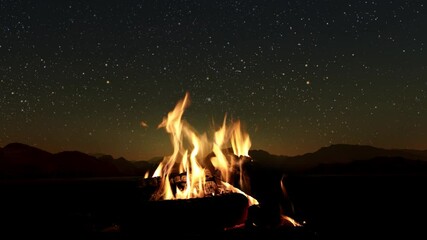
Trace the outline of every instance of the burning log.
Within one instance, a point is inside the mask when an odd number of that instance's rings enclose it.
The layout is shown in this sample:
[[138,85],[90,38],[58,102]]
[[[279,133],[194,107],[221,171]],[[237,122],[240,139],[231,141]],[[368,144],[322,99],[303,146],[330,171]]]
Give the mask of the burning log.
[[[214,196],[221,193],[220,191],[219,193],[221,183],[219,178],[217,176],[213,176],[209,170],[205,170],[205,175],[204,192],[204,196]],[[187,187],[187,174],[185,171],[184,173],[176,174],[171,174],[170,179],[169,181],[173,191],[175,189],[178,189],[182,191]],[[176,194],[176,191],[174,191],[174,194]]]
[[[140,180],[139,188],[146,194],[153,194],[134,209],[130,209],[128,215],[125,217],[126,221],[123,225],[123,231],[128,232],[138,232],[163,231],[166,229],[176,231],[186,231],[190,227],[189,231],[193,233],[199,233],[205,231],[222,231],[228,228],[232,228],[237,225],[244,225],[247,219],[249,204],[248,196],[241,193],[233,192],[230,187],[221,181],[219,171],[212,175],[209,170],[205,170],[206,180],[204,188],[205,192],[204,197],[187,199],[159,200],[158,192],[156,191],[164,181],[161,177],[148,178]],[[187,175],[185,172],[178,174],[171,174],[168,179],[172,189],[185,189],[187,181]]]
[[229,165],[230,165],[228,169],[225,169],[228,171],[228,175],[224,176],[219,169],[214,166],[211,159],[217,156],[213,153],[206,156],[203,162],[204,165],[208,171],[214,173],[213,175],[218,183],[222,180],[228,181],[231,184],[237,187],[246,193],[250,192],[249,190],[250,186],[249,179],[245,173],[244,168],[245,164],[252,162],[252,157],[242,155],[238,156],[232,153],[232,150],[224,150],[223,153],[226,158],[230,162]]
[[[213,168],[214,173],[213,175],[209,169],[205,169],[205,181],[202,188],[204,192],[203,197],[207,197],[214,196],[227,193],[237,192],[246,195],[244,192],[234,187],[234,185],[223,181],[222,180],[221,172]],[[187,188],[188,176],[186,172],[181,173],[173,173],[168,176],[168,181],[172,191],[173,195],[177,195],[177,191],[182,191]],[[145,189],[158,190],[161,186],[164,180],[160,177],[155,177],[153,178],[148,178],[140,180],[140,188]],[[232,177],[236,180],[231,182],[242,188],[246,185],[249,185],[248,181],[249,181],[246,177],[240,170],[236,170],[234,176]],[[152,193],[151,199],[156,200],[161,199],[160,193],[157,191]],[[244,157],[245,159],[249,159],[248,157]],[[250,195],[246,197],[251,198]]]

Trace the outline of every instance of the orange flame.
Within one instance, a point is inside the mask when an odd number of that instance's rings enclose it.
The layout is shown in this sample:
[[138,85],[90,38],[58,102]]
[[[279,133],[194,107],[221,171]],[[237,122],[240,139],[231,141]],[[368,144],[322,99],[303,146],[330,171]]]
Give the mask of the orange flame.
[[[284,214],[282,207],[281,209],[281,225],[290,225],[294,227],[301,227],[302,225],[298,222],[292,218]],[[288,198],[288,194],[285,187],[284,182],[284,177],[283,175],[281,181],[280,179],[280,184],[283,195],[283,197],[287,199]],[[292,204],[291,205],[291,211],[294,212],[294,208]]]
[[244,133],[241,129],[240,121],[237,121],[234,125],[231,140],[231,142],[234,154],[238,156],[249,156],[249,151],[251,144],[251,142],[248,134]]
[[[258,204],[257,200],[231,184],[231,176],[237,164],[239,166],[240,186],[245,190],[247,182],[244,179],[242,165],[245,159],[249,157],[249,149],[251,145],[249,135],[241,130],[240,120],[228,127],[225,116],[222,126],[215,132],[213,141],[208,141],[206,135],[198,135],[187,122],[183,121],[182,118],[185,108],[189,106],[189,95],[187,92],[184,98],[177,103],[175,107],[163,120],[158,126],[158,128],[165,128],[166,132],[170,134],[170,139],[173,146],[173,151],[172,155],[164,157],[163,161],[159,164],[152,177],[161,177],[161,183],[157,191],[153,196],[154,200],[184,199],[202,197],[216,194],[206,189],[207,175],[211,174],[205,161],[203,161],[206,157],[203,153],[209,149],[213,152],[214,156],[209,159],[214,171],[218,171],[221,176],[220,187],[222,192],[233,192],[243,194],[247,197],[250,205]],[[231,141],[234,156],[223,151]],[[239,157],[236,164],[235,155]]]

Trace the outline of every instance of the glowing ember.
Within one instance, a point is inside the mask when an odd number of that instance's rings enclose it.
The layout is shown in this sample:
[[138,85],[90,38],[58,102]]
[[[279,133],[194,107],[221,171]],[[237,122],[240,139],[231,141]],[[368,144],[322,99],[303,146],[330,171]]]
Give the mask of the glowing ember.
[[284,225],[289,224],[294,227],[301,227],[302,225],[290,217],[285,215],[281,215],[281,225]]
[[[160,177],[161,181],[159,188],[153,196],[153,200],[185,199],[212,196],[218,194],[230,192],[244,194],[248,199],[250,205],[258,205],[258,200],[246,194],[249,190],[249,183],[242,169],[243,163],[250,158],[248,154],[251,144],[251,142],[248,134],[242,131],[240,122],[238,121],[228,125],[225,116],[222,126],[213,134],[214,139],[209,141],[206,134],[198,135],[186,121],[182,120],[183,112],[189,105],[189,95],[187,92],[185,97],[179,101],[173,110],[163,120],[158,126],[158,128],[165,128],[166,132],[170,134],[171,142],[173,146],[173,151],[172,155],[164,157],[163,161],[159,164],[152,177]],[[237,172],[239,175],[239,182],[235,184],[232,180]],[[229,147],[230,143],[234,154],[230,153],[225,150]],[[242,190],[234,186],[238,184]],[[212,151],[213,155],[205,155],[211,153]]]

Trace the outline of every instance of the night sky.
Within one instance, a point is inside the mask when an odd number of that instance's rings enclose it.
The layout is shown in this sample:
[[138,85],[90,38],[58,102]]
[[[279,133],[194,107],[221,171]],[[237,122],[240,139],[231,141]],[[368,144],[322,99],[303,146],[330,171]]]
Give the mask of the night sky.
[[[303,154],[331,144],[369,144],[377,147],[427,149],[427,4],[422,1],[337,1],[254,1],[250,0],[232,1],[30,1],[0,0],[0,147],[12,142],[21,142],[53,152],[77,150],[89,153],[103,153],[132,160],[139,160],[171,154],[170,140],[164,129],[156,129],[162,119],[188,91],[192,103],[183,117],[200,132],[211,132],[214,126],[220,125],[225,114],[230,118],[241,120],[251,137],[253,149],[262,149],[274,154],[291,155]],[[141,121],[147,122],[148,128],[141,127]]]

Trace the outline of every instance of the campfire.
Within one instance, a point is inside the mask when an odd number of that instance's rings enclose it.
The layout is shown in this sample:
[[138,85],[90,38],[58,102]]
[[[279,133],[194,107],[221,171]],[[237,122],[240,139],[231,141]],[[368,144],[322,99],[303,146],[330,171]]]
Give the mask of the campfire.
[[[244,162],[250,160],[249,153],[251,142],[248,134],[242,131],[240,121],[228,125],[225,116],[222,126],[213,134],[213,140],[209,141],[206,134],[201,135],[197,134],[189,124],[182,119],[185,108],[189,106],[189,94],[187,93],[184,97],[158,126],[160,128],[164,128],[169,133],[173,147],[173,151],[172,155],[165,157],[151,176],[160,178],[160,185],[158,190],[153,196],[153,200],[162,200],[185,199],[213,196],[226,193],[239,193],[245,195],[248,199],[250,205],[254,205],[259,204],[257,200],[234,186],[237,185],[242,189],[249,190],[249,183],[242,168]],[[222,149],[230,142],[234,153],[230,153]],[[236,172],[238,175],[238,182],[234,180]],[[205,156],[207,152],[212,152],[213,154]]]
[[[163,158],[154,172],[147,172],[142,182],[142,187],[152,186],[154,190],[150,197],[149,204],[141,209],[142,214],[154,213],[151,222],[159,222],[164,221],[164,214],[177,218],[177,221],[173,221],[172,228],[178,231],[189,226],[193,228],[209,230],[213,229],[226,230],[256,226],[262,213],[258,200],[251,196],[249,176],[245,173],[245,164],[252,161],[249,152],[251,141],[249,135],[244,131],[240,121],[228,121],[226,115],[221,125],[210,136],[206,133],[198,134],[190,124],[183,119],[184,110],[190,105],[189,93],[186,93],[184,98],[179,101],[158,126],[158,128],[164,128],[169,135],[173,148],[172,154]],[[282,215],[280,218],[281,224],[292,226],[300,226],[297,222],[288,216]]]

